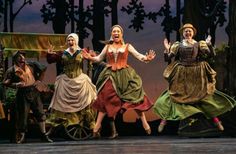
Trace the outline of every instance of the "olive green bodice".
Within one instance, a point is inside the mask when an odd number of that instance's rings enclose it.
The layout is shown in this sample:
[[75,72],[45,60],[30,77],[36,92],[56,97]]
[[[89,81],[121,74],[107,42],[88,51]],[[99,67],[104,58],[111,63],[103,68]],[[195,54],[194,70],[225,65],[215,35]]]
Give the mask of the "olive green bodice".
[[71,55],[67,52],[65,51],[62,56],[62,63],[64,67],[63,70],[64,74],[65,74],[70,78],[74,78],[79,76],[82,72],[83,59],[82,57],[81,50],[77,50],[73,55]]

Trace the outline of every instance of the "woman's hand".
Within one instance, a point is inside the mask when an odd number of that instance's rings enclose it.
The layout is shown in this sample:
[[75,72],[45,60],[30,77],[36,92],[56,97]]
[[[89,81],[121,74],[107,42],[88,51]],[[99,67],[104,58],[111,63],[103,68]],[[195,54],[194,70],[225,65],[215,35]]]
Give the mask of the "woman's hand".
[[89,52],[92,57],[98,56],[97,55],[97,53],[95,51],[91,50]]
[[85,49],[82,49],[82,56],[86,59],[91,60],[92,58],[91,53],[90,55],[90,50],[86,49],[88,48],[83,48]]
[[47,51],[48,54],[56,54],[55,50],[54,52],[53,49],[54,51],[54,46],[51,44],[49,44],[49,47]]
[[148,61],[148,62],[154,59],[156,55],[155,51],[153,50],[148,50],[150,51],[146,53],[146,59],[147,57],[146,61]]
[[206,41],[207,44],[211,44],[211,36],[209,34],[208,36],[205,41]]
[[171,44],[172,43],[168,42],[169,41],[165,38],[163,42],[164,43],[165,51],[166,52],[168,53],[171,46]]
[[90,54],[91,57],[93,57],[97,56],[96,52],[93,50],[88,49],[90,48],[83,48],[85,49],[81,49],[83,50]]

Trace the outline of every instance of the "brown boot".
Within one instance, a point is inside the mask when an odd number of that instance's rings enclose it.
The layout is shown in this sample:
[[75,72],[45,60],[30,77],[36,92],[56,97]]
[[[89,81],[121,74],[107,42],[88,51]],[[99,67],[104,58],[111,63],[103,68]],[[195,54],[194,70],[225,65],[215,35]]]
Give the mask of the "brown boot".
[[118,133],[117,133],[114,120],[112,119],[110,122],[111,132],[111,136],[107,137],[110,139],[114,139],[118,137]]

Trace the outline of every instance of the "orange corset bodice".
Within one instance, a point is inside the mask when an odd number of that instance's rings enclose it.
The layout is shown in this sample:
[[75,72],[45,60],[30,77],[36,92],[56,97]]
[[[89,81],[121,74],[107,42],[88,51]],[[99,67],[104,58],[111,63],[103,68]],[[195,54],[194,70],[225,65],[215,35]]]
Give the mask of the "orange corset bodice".
[[[129,67],[128,63],[127,65],[128,55],[128,45],[126,45],[125,50],[124,52],[120,52],[114,53],[114,51],[109,51],[109,46],[108,46],[106,54],[107,65],[109,68],[110,66],[112,70],[115,71],[120,69]],[[115,58],[115,54],[117,54],[117,58]]]

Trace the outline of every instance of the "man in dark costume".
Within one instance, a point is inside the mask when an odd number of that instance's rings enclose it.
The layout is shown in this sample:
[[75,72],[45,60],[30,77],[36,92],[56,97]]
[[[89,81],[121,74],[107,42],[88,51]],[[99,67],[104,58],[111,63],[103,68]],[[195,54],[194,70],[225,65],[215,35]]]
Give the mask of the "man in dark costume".
[[43,105],[42,101],[40,97],[40,92],[46,91],[48,90],[47,86],[42,83],[41,81],[43,77],[46,70],[46,66],[42,65],[37,62],[29,62],[29,63],[25,61],[25,52],[21,51],[18,51],[13,54],[13,61],[14,65],[7,70],[4,76],[3,84],[6,86],[17,89],[16,97],[15,101],[16,123],[16,143],[23,143],[25,140],[25,133],[27,130],[27,125],[28,115],[31,108],[34,116],[39,124],[40,130],[42,134],[41,139],[46,142],[54,142],[46,135],[45,124],[46,116],[43,109]]

